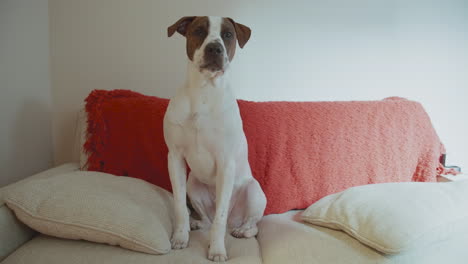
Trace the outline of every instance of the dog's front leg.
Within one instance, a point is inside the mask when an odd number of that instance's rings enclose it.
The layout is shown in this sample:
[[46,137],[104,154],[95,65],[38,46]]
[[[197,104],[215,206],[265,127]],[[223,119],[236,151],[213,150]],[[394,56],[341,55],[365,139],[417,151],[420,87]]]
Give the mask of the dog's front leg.
[[222,169],[217,173],[216,186],[216,211],[210,234],[210,246],[208,256],[210,260],[219,262],[228,260],[227,259],[225,244],[225,237],[227,221],[234,182],[235,173],[234,162],[230,162],[225,166],[221,166]]
[[171,150],[168,155],[168,168],[173,192],[174,202],[175,226],[171,240],[171,245],[173,249],[181,249],[187,247],[189,236],[189,215],[186,203],[186,165],[182,154],[178,151]]

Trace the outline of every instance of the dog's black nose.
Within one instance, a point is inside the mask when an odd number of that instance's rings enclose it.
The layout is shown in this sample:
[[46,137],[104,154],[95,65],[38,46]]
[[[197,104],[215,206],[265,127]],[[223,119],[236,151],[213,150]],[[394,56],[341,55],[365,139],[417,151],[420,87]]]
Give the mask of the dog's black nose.
[[205,48],[205,52],[211,55],[221,55],[223,51],[224,50],[222,45],[218,42],[214,42],[207,44]]

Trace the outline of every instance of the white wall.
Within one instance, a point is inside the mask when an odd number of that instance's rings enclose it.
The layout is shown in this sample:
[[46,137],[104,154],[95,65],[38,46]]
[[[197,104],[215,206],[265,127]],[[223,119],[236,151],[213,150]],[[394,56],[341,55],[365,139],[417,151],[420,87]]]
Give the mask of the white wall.
[[54,102],[57,110],[54,119],[55,162],[60,163],[74,158],[71,151],[76,112],[91,89],[130,89],[150,95],[170,97],[183,80],[185,69],[184,39],[179,36],[167,38],[166,28],[183,15],[211,15],[230,16],[252,28],[254,34],[244,50],[238,50],[233,67],[233,83],[240,98],[255,100],[366,100],[381,99],[388,96],[402,96],[422,102],[431,116],[434,124],[448,151],[448,162],[468,167],[468,122],[463,118],[468,112],[468,0],[428,1],[416,0],[290,1],[277,0],[265,1],[230,1],[208,0],[191,1],[117,0],[50,0],[51,42],[51,55]]
[[52,140],[51,97],[49,72],[48,0],[0,0],[0,187],[48,168],[52,165]]

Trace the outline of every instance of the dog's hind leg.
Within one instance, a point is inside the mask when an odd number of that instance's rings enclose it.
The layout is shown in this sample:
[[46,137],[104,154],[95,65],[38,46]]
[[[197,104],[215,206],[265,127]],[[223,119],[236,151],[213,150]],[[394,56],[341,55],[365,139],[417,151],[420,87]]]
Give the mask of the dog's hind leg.
[[192,230],[201,229],[207,229],[210,225],[213,219],[215,210],[215,204],[213,191],[209,190],[209,187],[198,180],[193,174],[193,172],[190,172],[189,177],[187,184],[187,193],[189,197],[191,204],[193,208],[200,218],[201,219],[196,219],[191,216],[190,222],[190,226]]
[[257,222],[261,220],[266,206],[266,198],[259,184],[256,180],[252,178],[243,188],[246,188],[240,192],[242,193],[241,199],[237,200],[235,206],[234,204],[233,213],[238,214],[243,214],[243,219],[241,224],[233,227],[231,234],[235,237],[240,238],[249,238],[254,236],[258,233]]

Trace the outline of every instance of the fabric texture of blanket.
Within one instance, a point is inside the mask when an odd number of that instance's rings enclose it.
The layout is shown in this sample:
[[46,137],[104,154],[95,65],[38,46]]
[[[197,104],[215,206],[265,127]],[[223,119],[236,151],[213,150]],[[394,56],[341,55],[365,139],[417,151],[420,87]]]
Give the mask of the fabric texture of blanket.
[[[255,102],[240,100],[238,102],[249,147],[249,160],[253,175],[259,182],[268,199],[265,214],[282,213],[292,209],[304,209],[324,196],[342,191],[350,187],[374,183],[418,181],[423,182],[434,182],[440,168],[439,158],[445,151],[423,107],[419,103],[401,98],[393,97],[378,101],[315,102]],[[84,147],[88,154],[87,169],[143,179],[170,191],[171,187],[167,167],[167,149],[163,135],[163,119],[168,103],[168,99],[142,95],[128,90],[95,90],[86,98],[86,111],[88,116],[87,139]]]

